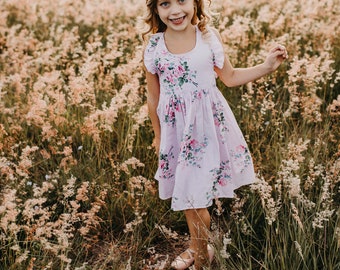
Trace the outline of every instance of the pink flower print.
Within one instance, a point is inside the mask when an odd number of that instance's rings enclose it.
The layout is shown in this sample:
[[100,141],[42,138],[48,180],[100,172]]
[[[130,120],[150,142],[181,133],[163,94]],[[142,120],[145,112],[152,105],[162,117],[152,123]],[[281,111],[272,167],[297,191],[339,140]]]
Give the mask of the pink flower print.
[[172,103],[174,104],[172,104],[174,109],[176,110],[174,111],[181,112],[182,112],[182,102],[178,99],[174,100]]
[[226,186],[227,184],[227,183],[226,179],[219,179],[218,182],[219,185],[222,186]]
[[166,78],[166,81],[172,84],[174,84],[175,83],[174,78],[172,75],[168,75]]
[[176,112],[185,112],[185,105],[181,97],[174,96],[169,100],[169,104],[167,105],[166,106],[166,111],[164,120],[166,124],[173,126],[174,128],[176,121]]
[[160,160],[160,168],[163,169],[164,169],[164,167],[168,164],[164,161],[166,160]]
[[197,148],[199,146],[199,142],[197,140],[193,139],[189,142],[189,146],[192,148]]
[[184,166],[188,166],[191,165],[199,168],[201,167],[200,162],[202,159],[202,155],[205,153],[205,149],[208,145],[208,138],[206,137],[203,138],[203,141],[199,141],[191,137],[192,130],[194,125],[190,125],[189,131],[188,132],[183,139],[181,143],[181,151],[180,155],[181,161],[183,161]]
[[246,147],[242,145],[240,145],[236,147],[236,152],[237,154],[241,154],[245,153],[246,149]]
[[196,100],[200,100],[204,97],[202,96],[206,96],[208,95],[208,91],[207,91],[204,89],[195,89],[192,93],[192,102],[195,102]]
[[[220,166],[210,171],[214,180],[212,190],[212,194],[216,194],[218,191],[217,185],[222,186],[226,186],[230,180],[231,178],[231,168],[229,164],[231,162],[228,160],[220,162]],[[210,193],[207,193],[207,196],[210,197]]]
[[159,63],[157,68],[159,68],[157,69],[161,72],[159,73],[163,73],[165,69],[164,66],[161,65],[161,63]]
[[170,165],[170,160],[174,159],[174,155],[172,151],[173,147],[172,146],[168,152],[169,153],[166,153],[160,152],[159,161],[159,167],[161,170],[161,178],[165,179],[169,179],[173,177],[174,175],[172,169]]
[[232,151],[230,152],[232,157],[233,157],[233,161],[236,167],[237,166],[239,168],[240,172],[243,172],[245,168],[247,168],[252,162],[251,157],[249,153],[249,151],[247,147],[243,145],[240,145],[235,148],[235,151]]
[[182,66],[178,65],[180,66],[177,66],[177,70],[176,70],[174,75],[178,78],[179,76],[180,78],[181,74],[182,76],[185,71]]

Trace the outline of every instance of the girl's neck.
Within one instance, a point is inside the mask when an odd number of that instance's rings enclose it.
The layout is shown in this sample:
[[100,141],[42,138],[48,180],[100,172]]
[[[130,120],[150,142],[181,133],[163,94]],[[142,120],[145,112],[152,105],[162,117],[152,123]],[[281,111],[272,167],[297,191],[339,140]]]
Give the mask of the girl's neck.
[[179,54],[186,53],[194,49],[196,45],[197,40],[196,39],[196,26],[192,25],[186,29],[182,31],[175,31],[171,29],[167,29],[164,33],[164,41],[167,48],[169,52],[176,54]]
[[196,33],[196,27],[195,25],[191,25],[181,31],[177,31],[170,28],[167,28],[164,33],[165,36],[170,39],[175,40],[179,40],[191,38],[194,36],[192,35]]

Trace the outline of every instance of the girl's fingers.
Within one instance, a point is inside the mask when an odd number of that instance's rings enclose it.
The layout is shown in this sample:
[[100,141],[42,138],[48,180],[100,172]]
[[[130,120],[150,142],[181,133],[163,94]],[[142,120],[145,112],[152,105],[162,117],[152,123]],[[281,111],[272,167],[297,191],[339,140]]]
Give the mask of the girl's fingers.
[[282,45],[278,45],[272,49],[271,52],[272,53],[276,55],[274,56],[281,56],[285,59],[289,58],[288,57],[288,54],[286,48]]

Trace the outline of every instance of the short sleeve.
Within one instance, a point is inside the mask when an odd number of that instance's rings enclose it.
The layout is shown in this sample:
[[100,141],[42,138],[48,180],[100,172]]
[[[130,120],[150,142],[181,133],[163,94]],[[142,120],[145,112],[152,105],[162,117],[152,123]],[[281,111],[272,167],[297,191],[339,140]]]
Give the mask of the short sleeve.
[[221,42],[214,31],[210,29],[211,35],[210,45],[213,53],[213,60],[214,66],[215,66],[221,69],[223,68],[225,56],[223,47]]
[[144,52],[144,64],[147,70],[148,71],[153,74],[155,74],[157,70],[156,71],[155,60],[155,53],[160,37],[160,36],[156,34],[151,36],[147,45]]

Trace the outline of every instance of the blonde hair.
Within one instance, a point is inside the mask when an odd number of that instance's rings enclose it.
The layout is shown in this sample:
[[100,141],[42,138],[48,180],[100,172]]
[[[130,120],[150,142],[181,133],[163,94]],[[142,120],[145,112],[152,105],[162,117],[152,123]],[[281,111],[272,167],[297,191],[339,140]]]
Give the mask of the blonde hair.
[[[157,4],[158,0],[146,0],[147,9],[147,13],[143,20],[149,27],[146,31],[141,34],[144,41],[146,36],[150,33],[155,34],[153,33],[163,32],[166,30],[166,26],[161,20],[159,16],[156,11],[157,9]],[[191,22],[193,25],[197,25],[200,31],[203,33],[207,32],[207,25],[209,24],[211,17],[208,9],[205,9],[205,0],[193,0],[194,4],[195,12]],[[211,4],[211,0],[207,0],[208,3],[209,8]]]

